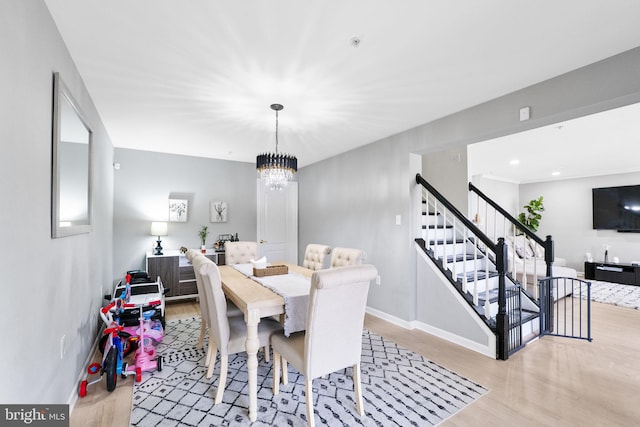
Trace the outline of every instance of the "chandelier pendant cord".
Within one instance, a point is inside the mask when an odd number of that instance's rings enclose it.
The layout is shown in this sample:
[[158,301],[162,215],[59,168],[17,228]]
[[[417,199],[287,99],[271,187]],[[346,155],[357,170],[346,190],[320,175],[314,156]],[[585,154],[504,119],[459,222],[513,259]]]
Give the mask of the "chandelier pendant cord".
[[276,139],[275,152],[277,155],[278,151],[278,114],[278,109],[276,109],[276,135],[275,133]]

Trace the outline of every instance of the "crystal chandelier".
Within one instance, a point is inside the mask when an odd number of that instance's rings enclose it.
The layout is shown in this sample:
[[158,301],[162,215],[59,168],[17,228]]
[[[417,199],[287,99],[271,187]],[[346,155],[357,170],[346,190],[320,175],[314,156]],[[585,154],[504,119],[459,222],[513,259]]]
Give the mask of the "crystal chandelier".
[[289,181],[293,180],[293,176],[297,171],[297,159],[294,155],[278,153],[278,112],[284,108],[282,104],[272,104],[270,108],[276,112],[276,146],[275,153],[265,153],[257,155],[256,166],[257,170],[260,174],[261,180],[272,190],[281,190],[288,185]]

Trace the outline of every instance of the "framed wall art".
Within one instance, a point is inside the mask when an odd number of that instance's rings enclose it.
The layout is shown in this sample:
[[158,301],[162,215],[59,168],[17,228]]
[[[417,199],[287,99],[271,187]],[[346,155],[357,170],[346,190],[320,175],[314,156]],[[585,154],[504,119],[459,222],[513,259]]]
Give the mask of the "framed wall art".
[[188,200],[184,199],[169,199],[169,222],[187,222],[188,208]]
[[228,214],[228,207],[227,202],[219,201],[210,201],[210,222],[227,222]]

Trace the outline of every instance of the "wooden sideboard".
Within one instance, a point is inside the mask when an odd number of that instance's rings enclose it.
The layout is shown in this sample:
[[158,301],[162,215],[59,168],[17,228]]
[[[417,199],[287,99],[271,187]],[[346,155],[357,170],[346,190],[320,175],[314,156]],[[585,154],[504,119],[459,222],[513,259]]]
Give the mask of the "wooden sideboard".
[[[147,252],[146,257],[146,270],[151,278],[154,279],[159,275],[164,286],[168,290],[165,295],[167,301],[197,297],[197,288],[194,270],[191,264],[183,254],[176,250],[174,251],[164,251],[164,255],[155,255],[151,252]],[[225,261],[225,252],[216,252],[208,250],[205,255],[218,265],[224,265]]]

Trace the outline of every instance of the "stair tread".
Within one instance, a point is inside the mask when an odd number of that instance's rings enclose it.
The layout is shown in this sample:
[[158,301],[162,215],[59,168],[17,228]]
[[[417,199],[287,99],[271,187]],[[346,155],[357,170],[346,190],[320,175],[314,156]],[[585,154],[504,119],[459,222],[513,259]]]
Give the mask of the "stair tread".
[[530,310],[524,309],[521,310],[522,314],[522,321],[520,322],[515,322],[516,318],[511,318],[510,316],[510,327],[513,328],[518,327],[522,324],[525,324],[530,321],[539,317],[539,313]]
[[[488,299],[490,303],[493,303],[498,301],[498,292],[499,288],[495,287],[497,288],[493,288],[488,291]],[[478,293],[478,300],[481,305],[480,301],[482,301],[482,305],[487,299],[487,293],[486,291],[482,291]],[[506,286],[506,291],[517,288],[514,284],[513,286]]]
[[[498,273],[494,271],[490,271],[488,272],[484,270],[478,270],[477,272],[477,276],[478,280],[482,280],[488,278],[497,277]],[[473,271],[469,271],[465,273],[460,273],[457,275],[458,279],[462,279],[466,274],[467,282],[470,281],[474,280],[475,276],[475,272]]]
[[445,244],[464,243],[464,240],[462,239],[456,239],[455,241],[453,240],[443,240],[430,240],[429,243],[431,245],[441,245]]
[[[469,261],[474,260],[474,255],[472,254],[456,254],[455,258],[455,262],[465,261],[463,260]],[[450,263],[454,261],[454,256],[452,255],[448,255],[447,258],[447,263]],[[484,255],[480,254],[477,254],[475,258],[475,259],[480,260],[484,258]],[[457,276],[461,276],[460,274]]]

